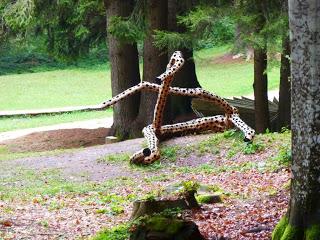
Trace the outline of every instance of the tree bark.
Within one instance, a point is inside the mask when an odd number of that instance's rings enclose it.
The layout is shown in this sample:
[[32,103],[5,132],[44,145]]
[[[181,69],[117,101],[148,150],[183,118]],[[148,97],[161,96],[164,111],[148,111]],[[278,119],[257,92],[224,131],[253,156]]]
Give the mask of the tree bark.
[[273,233],[273,240],[286,239],[312,240],[320,238],[320,140],[320,38],[320,2],[317,0],[307,0],[305,1],[293,0],[289,2],[289,12],[291,39],[292,88],[292,173],[291,198],[289,208],[287,214],[279,223]]
[[284,127],[290,129],[291,127],[291,90],[290,73],[291,75],[290,66],[290,43],[289,36],[286,36],[283,40],[283,51],[281,57],[280,78],[279,101],[278,117],[277,126],[277,130],[280,131]]
[[267,87],[268,80],[266,72],[267,68],[267,54],[266,47],[262,49],[254,49],[254,82],[253,89],[254,87],[255,109],[255,129],[257,133],[265,133],[266,129],[270,129],[269,107],[268,104],[268,85]]
[[[111,74],[112,96],[114,96],[127,89],[139,83],[140,82],[139,63],[138,52],[136,43],[131,43],[121,42],[110,34],[108,34],[109,55],[111,66]],[[140,94],[137,95],[128,97],[128,98],[116,104],[113,109],[113,118],[114,122],[109,134],[117,136],[120,140],[132,137],[132,133],[135,129],[132,123],[137,117],[140,101]],[[133,9],[135,0],[105,0],[105,4],[107,13],[107,25],[109,25],[111,17],[116,16],[126,17],[130,15]]]
[[[255,46],[254,49],[254,85],[253,83],[255,102],[255,129],[257,133],[264,133],[268,128],[270,131],[270,119],[269,115],[268,94],[268,79],[266,71],[267,71],[267,44],[266,42],[261,46]],[[265,11],[266,13],[266,2],[256,0],[255,3],[257,10],[257,16],[258,14],[255,31],[258,35],[262,31],[265,26],[266,22]]]
[[[169,58],[172,52],[178,50],[182,51],[185,62],[184,66],[176,75],[172,84],[172,86],[182,87],[189,88],[193,88],[200,87],[196,74],[194,61],[193,56],[193,49],[182,48],[178,49],[169,49]],[[177,24],[177,15],[185,14],[188,11],[192,9],[195,4],[194,0],[181,1],[175,0],[168,0],[168,30],[177,32],[182,33],[186,31],[185,27]],[[191,105],[192,98],[188,97],[170,96],[167,106],[168,112],[170,112],[170,116],[166,119],[173,120],[178,118],[186,120],[195,116],[194,115]]]
[[[167,1],[147,0],[146,20],[148,25],[147,35],[144,42],[144,51],[143,56],[144,60],[143,73],[143,80],[149,82],[156,83],[156,77],[165,71],[167,63],[167,51],[161,51],[155,47],[153,43],[154,39],[153,35],[155,30],[167,30]],[[146,126],[152,123],[153,120],[155,104],[157,99],[157,95],[153,93],[148,92],[144,92],[141,94],[141,98],[138,116],[134,124],[135,126],[134,136],[141,136],[141,129]]]

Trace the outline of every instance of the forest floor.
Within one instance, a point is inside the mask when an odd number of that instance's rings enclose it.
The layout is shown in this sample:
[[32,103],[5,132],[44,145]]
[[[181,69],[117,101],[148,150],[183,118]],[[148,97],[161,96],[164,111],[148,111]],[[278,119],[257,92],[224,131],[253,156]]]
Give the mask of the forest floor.
[[[137,139],[105,145],[102,140],[105,129],[100,129],[100,135],[93,129],[80,132],[75,138],[64,134],[65,144],[53,144],[59,141],[55,135],[51,135],[46,132],[33,136],[33,143],[28,144],[22,139],[28,136],[0,143],[0,239],[88,239],[102,229],[110,228],[127,221],[132,209],[132,202],[137,199],[142,199],[151,194],[157,196],[162,194],[162,190],[185,181],[191,180],[218,190],[224,194],[223,202],[218,204],[203,204],[201,210],[187,212],[189,216],[197,223],[202,233],[209,239],[217,239],[222,236],[226,239],[270,239],[272,230],[279,219],[285,213],[289,195],[290,172],[288,166],[290,155],[290,132],[257,135],[253,144],[248,145],[242,141],[241,134],[231,131],[224,133],[187,136],[169,140],[161,144],[162,159],[148,167],[129,166],[129,155],[147,145],[143,139]],[[88,146],[79,148],[79,143]]]

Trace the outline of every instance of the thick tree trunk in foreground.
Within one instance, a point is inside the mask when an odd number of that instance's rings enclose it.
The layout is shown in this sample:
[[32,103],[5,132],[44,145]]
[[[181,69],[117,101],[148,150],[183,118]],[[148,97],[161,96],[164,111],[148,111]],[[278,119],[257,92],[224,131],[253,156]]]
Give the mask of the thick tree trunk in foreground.
[[280,79],[279,100],[278,119],[277,126],[277,130],[280,131],[284,127],[291,129],[291,90],[290,73],[291,75],[290,66],[290,59],[289,61],[290,53],[290,45],[289,36],[288,36],[283,39],[283,51],[281,57]]
[[262,49],[254,49],[254,82],[253,89],[254,87],[255,110],[255,128],[257,133],[265,133],[266,129],[270,129],[269,107],[268,104],[268,80],[266,72],[267,66],[267,54],[266,47]]
[[[139,83],[140,82],[139,63],[137,47],[136,43],[124,43],[115,38],[110,34],[108,34],[109,54],[111,65],[111,73],[112,97],[127,89]],[[131,137],[133,129],[132,123],[135,119],[137,115],[140,101],[140,94],[137,95],[128,97],[128,98],[116,104],[113,109],[113,117],[114,123],[108,135],[116,135],[119,139],[126,139]],[[134,0],[105,0],[105,4],[107,11],[107,25],[109,25],[111,17],[116,16],[120,16],[125,17],[129,16],[132,11],[134,4]]]
[[[156,77],[165,71],[167,63],[167,51],[161,51],[155,47],[153,43],[154,41],[154,30],[167,30],[167,1],[147,0],[147,14],[146,18],[148,26],[147,34],[146,38],[144,42],[144,52],[143,57],[144,61],[143,72],[143,80],[154,83],[156,82]],[[142,128],[152,123],[154,114],[154,110],[157,98],[157,94],[152,93],[148,92],[143,92],[141,96],[140,106],[139,110],[139,114],[136,120],[135,125],[136,129],[135,136],[140,136]]]
[[279,223],[274,231],[273,236],[274,240],[285,240],[290,239],[302,240],[306,239],[311,240],[320,239],[320,130],[320,2],[317,0],[308,0],[304,1],[292,0],[289,4],[290,27],[291,35],[292,93],[292,172],[291,199],[289,208],[287,214]]
[[[201,87],[197,79],[195,68],[195,64],[193,58],[193,49],[182,48],[180,49],[170,49],[169,54],[169,59],[173,51],[178,50],[182,51],[185,62],[183,67],[176,75],[172,84],[172,86],[191,88]],[[191,9],[195,5],[194,0],[181,1],[175,0],[168,0],[168,27],[169,31],[174,31],[182,33],[186,31],[185,27],[177,25],[177,20],[176,16],[184,14]],[[168,103],[168,108],[171,114],[169,118],[171,120],[178,118],[176,117],[188,118],[188,115],[193,114],[193,109],[192,111],[191,104],[192,98],[188,97],[170,96]]]

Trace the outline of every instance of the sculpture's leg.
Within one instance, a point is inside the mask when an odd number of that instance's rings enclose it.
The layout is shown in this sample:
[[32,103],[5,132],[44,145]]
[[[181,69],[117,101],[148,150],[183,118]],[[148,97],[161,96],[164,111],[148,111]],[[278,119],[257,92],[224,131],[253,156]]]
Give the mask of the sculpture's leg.
[[162,126],[161,131],[161,135],[165,136],[165,137],[173,135],[183,134],[190,133],[194,133],[201,132],[209,130],[216,132],[221,132],[225,130],[229,127],[228,120],[225,116],[221,115],[216,115],[218,116],[200,118],[181,123],[174,124],[170,125],[166,125]]
[[145,148],[135,153],[130,159],[130,163],[139,164],[150,164],[159,159],[160,157],[160,153],[158,147],[159,141],[157,137],[156,136],[154,129],[152,125],[149,125],[143,129],[143,133],[145,138],[146,138],[148,144],[148,148]]
[[244,141],[248,142],[252,141],[253,138],[255,134],[255,131],[244,122],[241,119],[238,114],[232,114],[229,118],[230,121],[238,128],[244,133],[245,137]]
[[227,113],[225,114],[234,114],[238,113],[238,110],[227,102],[226,100],[220,97],[201,88],[187,88],[171,87],[169,91],[170,94],[179,95],[183,96],[196,97],[204,100],[219,106]]
[[183,66],[184,62],[184,60],[180,51],[175,51],[171,57],[166,69],[166,71],[159,76],[158,75],[157,79],[161,80],[161,85],[159,91],[157,100],[154,111],[154,116],[152,124],[154,128],[156,135],[160,136],[159,135],[161,130],[163,116],[166,102],[168,95],[169,95],[170,85],[173,79],[175,73]]

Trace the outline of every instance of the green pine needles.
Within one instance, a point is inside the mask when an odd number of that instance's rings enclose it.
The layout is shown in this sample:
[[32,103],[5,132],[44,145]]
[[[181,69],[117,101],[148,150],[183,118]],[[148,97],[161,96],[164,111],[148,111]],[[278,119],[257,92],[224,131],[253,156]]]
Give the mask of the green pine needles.
[[110,19],[110,24],[108,30],[108,32],[114,36],[114,37],[123,42],[132,43],[143,39],[144,35],[144,33],[138,25],[131,19],[125,18],[119,16],[115,16]]

